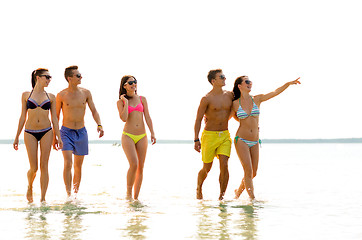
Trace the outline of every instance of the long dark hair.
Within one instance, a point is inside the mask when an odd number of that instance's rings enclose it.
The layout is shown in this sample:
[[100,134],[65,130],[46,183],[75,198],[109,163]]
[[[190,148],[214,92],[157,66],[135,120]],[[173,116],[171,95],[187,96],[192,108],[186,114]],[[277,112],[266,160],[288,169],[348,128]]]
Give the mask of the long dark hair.
[[234,92],[234,99],[232,100],[235,100],[239,98],[240,98],[241,94],[240,90],[238,86],[240,84],[243,82],[243,78],[247,76],[241,76],[237,78],[236,79],[234,83],[233,94]]
[[[131,99],[130,98],[127,94],[127,92],[125,88],[124,87],[125,83],[127,82],[129,78],[134,78],[136,81],[136,78],[134,76],[130,75],[126,75],[122,77],[120,85],[119,94],[119,100],[121,97],[121,95],[125,94],[125,98],[127,99]],[[137,94],[137,89],[135,93]]]
[[31,75],[31,80],[32,88],[34,88],[36,84],[36,76],[40,76],[44,74],[43,73],[48,71],[48,69],[43,68],[39,68],[35,70],[34,70]]

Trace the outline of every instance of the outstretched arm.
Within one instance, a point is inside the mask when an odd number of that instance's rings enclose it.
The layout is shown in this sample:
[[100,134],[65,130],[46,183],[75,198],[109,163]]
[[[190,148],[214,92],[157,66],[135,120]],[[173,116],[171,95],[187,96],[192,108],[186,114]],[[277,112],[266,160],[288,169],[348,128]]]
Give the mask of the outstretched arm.
[[206,96],[205,98],[204,96],[201,100],[197,113],[194,129],[195,136],[194,137],[194,148],[197,152],[201,152],[201,144],[199,138],[199,134],[201,127],[201,123],[206,111],[208,104]]
[[90,91],[87,90],[87,102],[90,109],[92,113],[93,118],[97,124],[97,132],[99,132],[99,138],[103,136],[104,135],[103,126],[102,128],[100,117],[98,112],[97,111],[91,95]]
[[299,82],[300,77],[296,79],[296,80],[285,83],[285,84],[274,91],[267,94],[263,94],[255,96],[259,101],[260,102],[266,101],[278,95],[287,89],[290,85],[299,84],[300,84],[300,80]]
[[14,138],[13,147],[16,150],[18,150],[19,138],[21,132],[24,126],[26,119],[27,110],[26,105],[26,99],[27,93],[24,93],[23,92],[21,101],[22,105],[21,110],[21,114],[19,119],[18,128],[15,139]]
[[149,113],[149,110],[147,101],[145,97],[141,97],[142,104],[144,108],[144,115],[146,123],[150,131],[151,135],[151,141],[152,145],[156,143],[156,140],[153,128],[153,124]]

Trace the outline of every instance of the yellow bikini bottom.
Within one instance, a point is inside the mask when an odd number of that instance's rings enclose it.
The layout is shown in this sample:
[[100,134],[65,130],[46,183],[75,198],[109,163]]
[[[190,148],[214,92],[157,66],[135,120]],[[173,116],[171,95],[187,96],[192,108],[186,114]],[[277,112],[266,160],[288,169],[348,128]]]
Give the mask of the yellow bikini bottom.
[[123,132],[123,134],[129,137],[133,140],[135,144],[139,141],[144,137],[146,136],[146,133],[138,135],[134,135],[129,133]]

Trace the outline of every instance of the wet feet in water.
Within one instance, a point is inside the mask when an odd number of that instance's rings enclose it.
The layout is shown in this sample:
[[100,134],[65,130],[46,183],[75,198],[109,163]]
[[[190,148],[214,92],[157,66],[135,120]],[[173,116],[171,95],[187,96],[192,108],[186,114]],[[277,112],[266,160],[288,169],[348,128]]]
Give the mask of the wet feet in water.
[[241,194],[243,192],[238,190],[240,189],[236,189],[234,190],[235,194],[234,200],[235,199],[239,199],[239,198]]
[[199,188],[197,188],[196,193],[196,197],[198,200],[202,200],[203,198],[202,190]]
[[26,196],[29,203],[32,203],[33,201],[33,196],[32,187],[30,186],[28,186],[27,192]]

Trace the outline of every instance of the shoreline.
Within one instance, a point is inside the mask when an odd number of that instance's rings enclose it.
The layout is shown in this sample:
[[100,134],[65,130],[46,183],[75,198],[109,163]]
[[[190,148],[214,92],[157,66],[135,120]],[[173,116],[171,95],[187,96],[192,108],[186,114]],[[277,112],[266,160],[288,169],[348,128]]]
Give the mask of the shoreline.
[[[334,139],[261,139],[262,144],[310,144],[331,143],[362,143],[362,138],[336,138]],[[166,140],[157,140],[158,145],[159,144],[193,144],[193,140],[168,140],[164,139]],[[89,144],[109,144],[116,145],[121,143],[121,142],[120,138],[119,140],[89,140]],[[14,140],[10,139],[0,139],[0,144],[12,144]],[[20,144],[24,144],[24,142],[22,138],[19,142]]]

